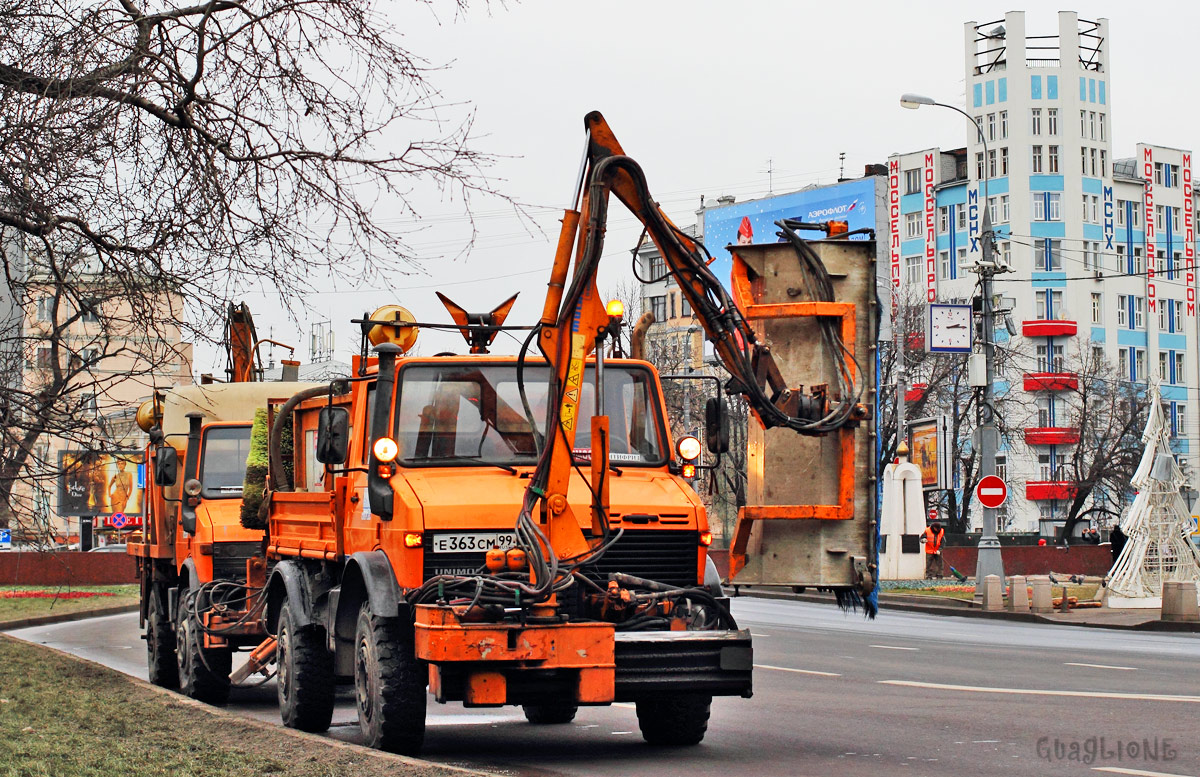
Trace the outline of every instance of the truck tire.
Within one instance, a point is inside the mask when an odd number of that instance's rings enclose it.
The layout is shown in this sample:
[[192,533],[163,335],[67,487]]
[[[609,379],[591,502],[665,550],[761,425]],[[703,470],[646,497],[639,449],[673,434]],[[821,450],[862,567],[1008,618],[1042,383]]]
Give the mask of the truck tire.
[[205,650],[202,646],[202,636],[197,624],[188,614],[181,598],[176,620],[177,663],[180,692],[189,697],[212,705],[223,706],[229,699],[232,650],[228,648],[221,648]]
[[298,626],[294,621],[289,603],[284,603],[279,613],[277,635],[277,694],[282,721],[287,727],[315,733],[326,731],[330,727],[335,701],[334,656],[326,649],[324,630],[316,625]]
[[426,689],[428,674],[427,665],[416,658],[412,627],[405,621],[398,618],[383,618],[372,615],[368,605],[364,604],[358,616],[355,637],[355,687],[359,723],[365,745],[371,747],[405,755],[418,755],[423,743],[426,717]]
[[176,651],[176,639],[161,586],[151,585],[147,609],[146,638],[149,681],[154,684],[172,690],[179,690],[179,678]]
[[523,706],[524,714],[529,723],[539,725],[553,725],[570,723],[575,717],[578,709],[577,705],[571,704],[532,704]]
[[650,744],[664,746],[689,746],[697,744],[703,740],[710,714],[712,695],[680,693],[651,700],[637,701],[636,708],[639,726],[644,739]]

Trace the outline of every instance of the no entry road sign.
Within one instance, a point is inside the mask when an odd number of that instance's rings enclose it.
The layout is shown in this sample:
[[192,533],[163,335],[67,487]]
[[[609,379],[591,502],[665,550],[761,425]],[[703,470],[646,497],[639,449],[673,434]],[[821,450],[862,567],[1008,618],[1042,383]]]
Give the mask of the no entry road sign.
[[976,495],[980,503],[986,508],[998,508],[1006,501],[1008,490],[1004,481],[997,476],[989,475],[980,480],[976,488]]

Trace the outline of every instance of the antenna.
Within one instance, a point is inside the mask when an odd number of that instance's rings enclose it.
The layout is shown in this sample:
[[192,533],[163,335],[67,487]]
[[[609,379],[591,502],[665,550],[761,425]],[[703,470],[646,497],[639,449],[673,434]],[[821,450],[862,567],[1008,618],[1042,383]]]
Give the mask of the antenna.
[[844,165],[846,154],[843,150],[843,152],[839,152],[839,180],[844,179]]
[[768,196],[773,195],[773,158],[769,158],[767,161],[767,168],[764,172],[768,174],[769,181],[768,192]]
[[268,332],[268,338],[269,342],[268,355],[269,362],[268,369],[274,369],[275,364],[274,362],[273,353],[274,343],[272,342],[274,338],[273,333],[273,326],[270,326]]

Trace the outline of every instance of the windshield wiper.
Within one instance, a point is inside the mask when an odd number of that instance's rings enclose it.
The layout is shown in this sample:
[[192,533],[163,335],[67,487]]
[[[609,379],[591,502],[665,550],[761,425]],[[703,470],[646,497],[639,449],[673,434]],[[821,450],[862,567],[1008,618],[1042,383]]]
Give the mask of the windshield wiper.
[[487,461],[478,456],[427,456],[415,461],[423,462],[438,461],[459,461],[476,462],[499,468],[507,471],[513,474],[519,474],[517,469],[509,465],[497,462]]

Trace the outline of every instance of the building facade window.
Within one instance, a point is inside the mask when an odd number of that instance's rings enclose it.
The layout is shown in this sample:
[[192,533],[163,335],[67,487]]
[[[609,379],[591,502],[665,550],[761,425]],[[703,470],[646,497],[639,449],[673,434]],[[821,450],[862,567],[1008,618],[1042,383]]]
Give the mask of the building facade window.
[[666,296],[661,296],[649,297],[650,305],[650,311],[657,322],[667,321]]
[[1105,114],[1100,112],[1098,117],[1099,121],[1100,140],[1105,142],[1106,138],[1106,127]]
[[1132,377],[1136,381],[1143,381],[1147,379],[1146,366],[1146,350],[1139,347],[1134,350],[1134,361]]
[[38,298],[36,315],[39,322],[48,322],[52,320],[53,316],[53,298],[47,295],[43,295]]
[[1007,176],[1009,171],[1008,167],[1009,159],[1009,151],[1007,147],[1000,148],[1000,176]]
[[921,184],[922,170],[919,168],[904,171],[905,183],[905,194],[912,194],[919,193],[922,188]]
[[1134,305],[1133,328],[1138,329],[1145,328],[1145,315],[1146,301],[1145,297],[1139,296],[1133,296]]
[[910,213],[905,215],[905,235],[906,239],[915,239],[923,236],[923,227],[920,213]]
[[1049,145],[1048,147],[1047,164],[1048,173],[1059,173],[1059,145]]
[[905,257],[905,267],[906,283],[913,286],[920,285],[922,277],[922,267],[923,257],[919,255],[914,256]]
[[996,141],[996,131],[997,125],[995,113],[989,113],[987,116],[987,136],[989,141]]
[[939,233],[944,234],[948,232],[949,228],[949,210],[948,206],[942,206],[938,208],[938,229]]
[[1047,135],[1058,135],[1058,109],[1054,108],[1047,108]]
[[1008,120],[1007,111],[999,111],[1000,135],[1001,139],[1008,139]]
[[939,279],[946,280],[951,278],[951,258],[949,250],[939,251]]
[[651,282],[655,282],[667,273],[664,259],[660,256],[652,256],[649,260],[649,267],[648,271]]
[[1091,292],[1091,322],[1094,324],[1103,324],[1102,305],[1102,294],[1098,292]]
[[1036,136],[1040,136],[1042,133],[1042,112],[1040,108],[1033,108],[1031,111],[1031,135]]
[[1117,325],[1125,328],[1128,324],[1128,305],[1129,295],[1118,294],[1117,297]]
[[1033,145],[1031,148],[1031,169],[1034,174],[1043,173],[1043,147],[1040,145]]
[[1185,359],[1185,353],[1181,351],[1174,351],[1173,356],[1175,369],[1173,383],[1182,384],[1186,384]]
[[957,229],[960,231],[966,229],[967,225],[966,219],[967,215],[967,209],[964,207],[958,207],[956,210],[956,215]]

